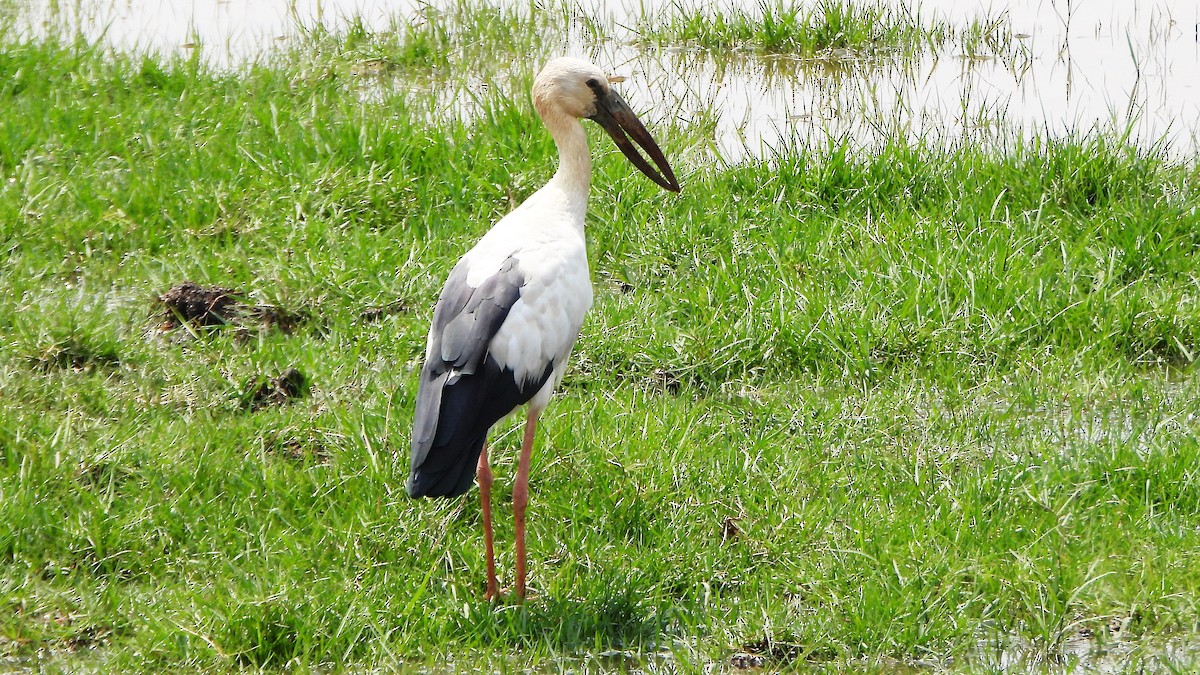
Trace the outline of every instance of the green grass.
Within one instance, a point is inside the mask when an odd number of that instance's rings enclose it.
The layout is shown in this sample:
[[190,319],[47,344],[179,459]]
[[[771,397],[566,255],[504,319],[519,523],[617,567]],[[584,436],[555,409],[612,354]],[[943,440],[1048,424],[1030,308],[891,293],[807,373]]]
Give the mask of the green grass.
[[912,13],[877,3],[854,3],[843,0],[823,0],[809,7],[793,4],[769,4],[764,2],[752,9],[711,11],[677,4],[662,12],[662,16],[644,17],[638,32],[644,42],[660,44],[682,43],[709,50],[750,50],[764,53],[809,55],[843,51],[865,56],[875,51],[943,42],[949,30],[946,24],[938,22],[926,23]]
[[[1034,663],[1052,662],[1079,636],[1131,650],[1124,668],[1188,669],[1200,617],[1200,383],[1191,367],[1200,344],[1198,169],[1101,134],[950,146],[899,139],[869,154],[836,142],[730,166],[675,161],[685,192],[672,197],[639,176],[599,136],[589,237],[598,297],[558,400],[546,415],[532,472],[532,602],[523,607],[482,602],[482,540],[477,499],[412,502],[403,496],[411,406],[431,305],[452,262],[495,220],[552,174],[555,155],[523,93],[480,93],[476,121],[430,115],[432,95],[386,86],[365,97],[347,63],[413,48],[419,38],[357,35],[312,35],[312,45],[234,72],[214,72],[199,61],[109,55],[90,45],[52,39],[0,43],[0,498],[0,652],[19,665],[65,672],[433,667],[550,668],[577,658],[594,670],[606,650],[631,650],[661,669],[698,672],[747,649],[798,670],[881,670],[931,661],[966,671],[998,671],[987,650],[1012,643]],[[245,300],[311,316],[293,332],[253,325],[163,336],[156,297],[185,279],[238,289]],[[495,434],[501,573],[512,575],[510,495],[516,428],[505,424]],[[306,375],[308,394],[283,406],[246,406],[252,388],[292,366]],[[670,157],[694,157],[698,139],[649,121]],[[511,87],[528,86],[530,66],[513,66]],[[363,312],[399,300],[398,311],[368,319]],[[395,56],[397,72],[430,73]]]
[[301,64],[310,71],[334,76],[373,75],[386,79],[396,76],[434,90],[452,85],[455,96],[469,97],[474,94],[462,74],[467,70],[475,77],[494,81],[513,74],[513,55],[551,54],[561,50],[571,40],[592,44],[612,38],[606,24],[581,8],[564,3],[506,3],[502,6],[465,0],[421,6],[411,17],[397,16],[386,30],[373,30],[358,17],[350,18],[344,31],[333,32],[321,25],[304,28],[304,39],[284,56],[291,69]]
[[[637,45],[684,47],[713,54],[718,68],[735,55],[778,56],[851,64],[886,56],[902,62],[922,53],[952,47],[968,58],[1004,58],[1006,62],[1023,63],[1029,59],[1027,48],[1014,37],[1007,14],[977,18],[961,28],[938,17],[922,17],[918,11],[880,2],[850,2],[846,0],[822,0],[814,4],[761,2],[751,8],[717,8],[679,2],[654,10],[645,10],[634,30]],[[770,62],[755,67],[771,67]]]

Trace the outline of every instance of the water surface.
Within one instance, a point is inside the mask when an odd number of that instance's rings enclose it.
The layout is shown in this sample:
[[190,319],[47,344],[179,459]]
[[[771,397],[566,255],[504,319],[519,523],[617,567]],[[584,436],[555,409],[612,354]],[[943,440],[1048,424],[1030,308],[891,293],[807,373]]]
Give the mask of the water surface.
[[[867,146],[897,135],[945,139],[1084,132],[1097,128],[1113,130],[1148,148],[1164,145],[1176,157],[1195,158],[1200,146],[1200,4],[1193,0],[924,0],[913,10],[926,19],[937,17],[964,27],[978,20],[1001,20],[1010,38],[1000,54],[970,49],[953,40],[940,49],[884,59],[765,57],[744,53],[714,53],[682,44],[659,49],[639,46],[635,27],[644,16],[660,16],[676,7],[670,0],[594,0],[575,5],[584,16],[601,18],[610,39],[597,43],[575,32],[530,59],[539,62],[558,52],[588,58],[631,78],[623,87],[632,104],[654,123],[674,117],[682,124],[713,122],[712,148],[727,159],[768,155],[773,147],[845,138]],[[199,49],[207,61],[224,68],[261,56],[297,37],[302,27],[321,25],[338,32],[355,19],[372,30],[386,31],[450,0],[159,0],[74,0],[47,6],[31,5],[21,15],[24,31],[67,30],[122,50],[148,50],[167,54]],[[471,108],[450,91],[445,106],[469,114]]]

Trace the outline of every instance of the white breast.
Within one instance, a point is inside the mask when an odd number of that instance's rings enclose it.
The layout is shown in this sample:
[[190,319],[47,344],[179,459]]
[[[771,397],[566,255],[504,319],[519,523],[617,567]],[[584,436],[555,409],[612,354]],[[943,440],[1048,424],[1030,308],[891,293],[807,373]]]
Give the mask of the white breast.
[[500,365],[511,368],[518,380],[538,379],[551,363],[555,368],[548,387],[553,388],[561,378],[565,364],[593,299],[585,242],[582,232],[559,214],[549,224],[543,218],[533,218],[527,208],[520,218],[504,218],[465,256],[470,262],[469,284],[478,285],[508,257],[515,257],[525,283],[507,318],[489,345],[489,352]]

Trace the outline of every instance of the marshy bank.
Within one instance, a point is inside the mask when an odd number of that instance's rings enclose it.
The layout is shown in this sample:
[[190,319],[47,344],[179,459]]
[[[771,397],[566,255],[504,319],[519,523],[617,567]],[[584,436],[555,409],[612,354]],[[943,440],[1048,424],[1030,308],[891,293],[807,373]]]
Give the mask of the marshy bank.
[[706,128],[714,152],[727,159],[770,156],[776,149],[834,138],[874,146],[893,138],[971,140],[1104,130],[1148,148],[1164,146],[1182,158],[1195,157],[1200,91],[1192,76],[1200,67],[1200,9],[1187,0],[1158,0],[1134,5],[1116,0],[1081,2],[923,0],[920,4],[838,0],[761,4],[603,1],[564,3],[378,0],[363,1],[210,3],[74,0],[60,4],[15,3],[13,26],[22,35],[73,37],[125,53],[148,52],[164,58],[198,58],[217,68],[235,68],[291,51],[323,51],[319,64],[334,52],[357,63],[348,70],[376,78],[367,88],[428,88],[438,99],[438,113],[474,118],[487,114],[471,90],[485,84],[520,99],[532,65],[564,53],[608,64],[631,78],[623,87],[650,117]]

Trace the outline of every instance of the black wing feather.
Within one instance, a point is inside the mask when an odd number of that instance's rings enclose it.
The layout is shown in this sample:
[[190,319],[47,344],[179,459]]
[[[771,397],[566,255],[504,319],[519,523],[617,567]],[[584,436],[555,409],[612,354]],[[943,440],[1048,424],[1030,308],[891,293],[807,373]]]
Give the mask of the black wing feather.
[[409,496],[457,496],[467,492],[474,480],[478,459],[490,427],[514,409],[528,401],[548,380],[553,370],[553,363],[534,382],[518,382],[511,368],[501,366],[488,352],[488,345],[499,330],[519,296],[525,280],[511,256],[477,288],[467,284],[468,264],[463,260],[452,271],[435,306],[430,346],[419,384],[412,439],[410,476],[406,486]]

